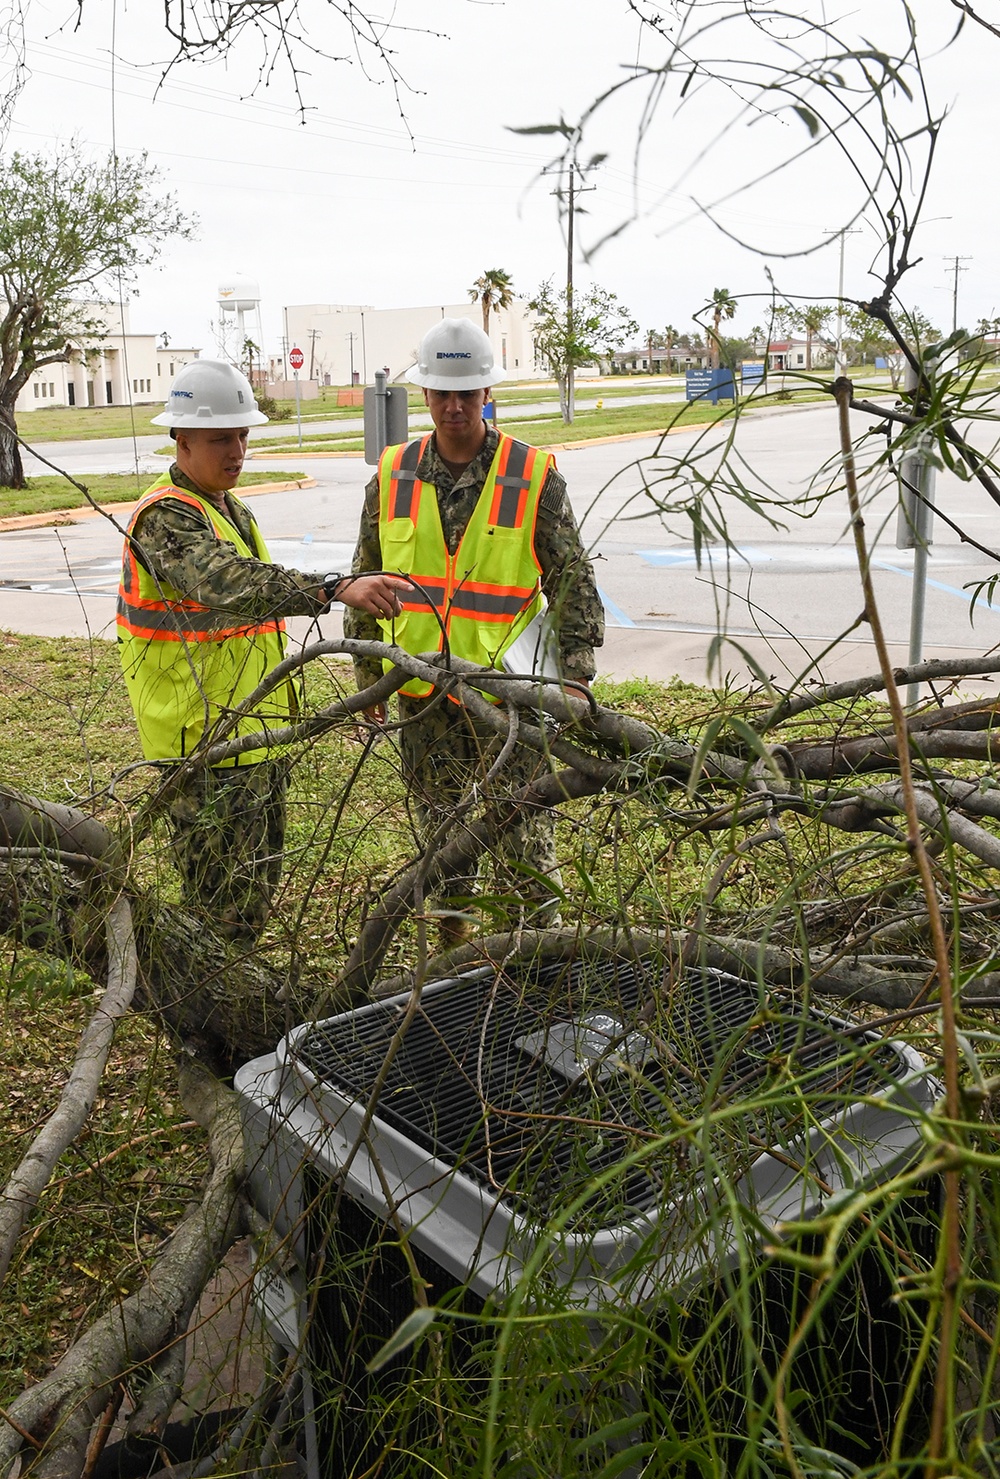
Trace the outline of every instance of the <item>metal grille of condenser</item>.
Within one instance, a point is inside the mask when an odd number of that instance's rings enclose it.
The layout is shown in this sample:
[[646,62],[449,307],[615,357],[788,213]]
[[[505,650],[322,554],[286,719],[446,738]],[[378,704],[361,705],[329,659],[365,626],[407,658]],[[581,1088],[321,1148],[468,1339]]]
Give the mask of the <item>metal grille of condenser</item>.
[[[427,988],[380,1088],[377,1119],[520,1212],[542,1218],[655,1135],[669,1129],[674,1114],[687,1117],[737,1102],[752,1104],[739,1131],[759,1146],[794,1144],[810,1127],[841,1112],[845,1104],[876,1093],[913,1072],[913,1062],[896,1044],[845,1029],[843,1021],[780,1004],[751,983],[716,970],[689,970],[645,1021],[642,1008],[663,992],[663,967],[650,959],[532,966],[516,975],[482,972]],[[328,1084],[346,1099],[366,1100],[399,1027],[407,1003],[399,998],[309,1027],[294,1042],[293,1057],[321,1087]],[[632,1174],[608,1187],[615,1221],[647,1210],[663,1200],[665,1165],[646,1157]],[[590,1200],[584,1216],[600,1221],[610,1210]]]
[[[665,1305],[681,1299],[689,1325],[711,1316],[714,1281],[738,1264],[728,1197],[751,1209],[755,1229],[811,1219],[844,1188],[882,1183],[920,1154],[920,1122],[940,1093],[924,1061],[908,1046],[719,970],[689,968],[672,981],[666,960],[611,956],[486,968],[424,986],[416,1006],[408,993],[294,1029],[272,1053],[244,1066],[236,1076],[255,1204],[273,1229],[274,1263],[264,1259],[256,1277],[259,1307],[275,1339],[301,1356],[307,1479],[339,1479],[378,1471],[409,1478],[405,1455],[433,1437],[435,1402],[419,1397],[422,1354],[405,1351],[374,1373],[370,1363],[412,1307],[414,1268],[429,1302],[473,1317],[515,1288],[540,1239],[563,1306],[590,1315],[608,1301],[643,1309],[655,1326]],[[872,1453],[890,1424],[904,1386],[909,1337],[876,1253],[864,1257],[847,1282],[843,1316],[829,1311],[837,1336],[800,1352],[794,1380],[815,1395],[817,1440],[864,1410]],[[801,1310],[798,1274],[777,1268],[760,1284],[762,1342],[777,1352]],[[646,1376],[666,1409],[684,1411],[686,1385],[659,1357]],[[932,1231],[932,1196],[912,1208],[901,1199],[893,1212],[902,1233]],[[737,1390],[726,1422],[738,1448],[742,1401]],[[457,1369],[464,1372],[461,1322],[449,1327]],[[889,1394],[881,1405],[869,1398],[875,1372]],[[624,1421],[636,1396],[626,1384],[620,1394]],[[853,1337],[852,1298],[867,1317]],[[728,1401],[731,1374],[719,1369],[719,1393]],[[829,1357],[838,1397],[825,1376]]]

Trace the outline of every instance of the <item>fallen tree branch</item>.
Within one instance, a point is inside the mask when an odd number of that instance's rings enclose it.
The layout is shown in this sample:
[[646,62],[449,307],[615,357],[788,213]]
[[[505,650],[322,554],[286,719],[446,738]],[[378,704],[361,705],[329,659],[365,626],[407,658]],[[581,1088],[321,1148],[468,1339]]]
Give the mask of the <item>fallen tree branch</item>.
[[[486,963],[500,969],[513,958],[537,962],[561,960],[615,958],[635,962],[652,953],[678,962],[687,952],[691,969],[705,966],[762,982],[768,986],[800,990],[806,987],[814,993],[896,1009],[910,1006],[923,987],[926,977],[891,970],[891,957],[886,957],[887,969],[843,957],[836,951],[812,951],[806,961],[798,951],[753,940],[681,930],[670,935],[641,931],[606,929],[585,934],[573,929],[521,930],[477,938],[433,959],[427,967],[427,980],[441,979]],[[404,972],[380,982],[374,993],[381,998],[410,991],[415,975]],[[995,986],[1000,974],[991,982],[982,976],[983,988],[977,995],[990,995],[986,985]]]
[[[840,776],[883,770],[897,762],[900,755],[895,737],[882,733],[843,741],[790,743],[786,747],[793,757],[797,774],[806,780],[829,780]],[[909,750],[914,760],[955,759],[993,762],[1000,757],[1000,732],[972,730],[941,730],[928,729],[917,732],[910,730]]]
[[109,1055],[116,1023],[129,1010],[135,989],[137,964],[130,908],[126,899],[119,895],[107,915],[108,982],[104,994],[80,1038],[75,1060],[58,1105],[8,1180],[0,1202],[0,1284],[4,1280],[24,1225],[55,1169],[56,1163],[81,1131],[92,1110]]
[[181,1087],[189,1111],[207,1128],[213,1167],[201,1202],[179,1225],[147,1272],[143,1285],[96,1322],[70,1349],[49,1375],[21,1394],[10,1406],[8,1425],[0,1434],[0,1477],[6,1479],[25,1442],[21,1430],[44,1445],[32,1468],[38,1479],[77,1479],[84,1465],[92,1430],[111,1400],[119,1383],[142,1367],[159,1360],[173,1343],[182,1341],[197,1300],[224,1255],[243,1229],[239,1193],[244,1171],[242,1131],[234,1095],[191,1059],[181,1069]]
[[[874,674],[822,686],[805,693],[787,694],[762,717],[754,722],[755,731],[762,734],[795,716],[826,704],[864,696],[884,690],[888,687],[883,674]],[[892,686],[898,688],[913,684],[981,675],[985,677],[1000,672],[1000,659],[993,654],[974,659],[935,659],[892,670]]]

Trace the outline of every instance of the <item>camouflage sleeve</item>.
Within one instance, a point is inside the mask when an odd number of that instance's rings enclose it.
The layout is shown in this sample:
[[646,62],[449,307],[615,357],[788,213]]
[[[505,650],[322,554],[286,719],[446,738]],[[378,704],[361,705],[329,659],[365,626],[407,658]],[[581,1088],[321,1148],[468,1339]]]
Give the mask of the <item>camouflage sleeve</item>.
[[186,597],[214,610],[257,622],[292,615],[316,615],[324,608],[316,593],[323,577],[240,556],[229,542],[217,539],[213,530],[194,507],[168,499],[160,499],[140,516],[134,535],[138,556],[152,573]]
[[[371,478],[366,488],[365,502],[360,522],[358,539],[352,563],[352,573],[357,574],[366,571],[375,571],[381,569],[381,553],[378,520],[378,505],[379,501],[378,478],[377,474]],[[382,634],[374,615],[349,607],[345,607],[343,621],[345,637],[356,640],[382,640]],[[359,689],[369,686],[382,676],[381,664],[370,659],[355,659],[354,666],[356,679]]]
[[592,564],[584,549],[577,524],[567,494],[565,481],[556,469],[552,467],[542,488],[535,538],[535,551],[542,569],[542,587],[558,625],[560,657],[566,677],[593,678],[595,671],[594,648],[602,645],[604,634],[604,610],[597,588]]

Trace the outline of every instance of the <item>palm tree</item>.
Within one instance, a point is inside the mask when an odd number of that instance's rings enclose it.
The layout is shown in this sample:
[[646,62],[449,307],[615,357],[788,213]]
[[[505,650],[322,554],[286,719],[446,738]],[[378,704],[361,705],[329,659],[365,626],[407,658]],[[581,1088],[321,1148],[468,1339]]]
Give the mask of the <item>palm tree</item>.
[[672,324],[668,324],[664,329],[662,334],[663,346],[665,350],[666,368],[669,374],[672,368],[672,352],[675,344],[678,338],[678,330]]
[[713,369],[719,369],[721,342],[719,332],[720,324],[723,319],[731,320],[737,311],[738,303],[726,288],[718,288],[713,291],[709,306],[712,308],[713,321],[711,357]]
[[806,371],[812,371],[812,352],[814,340],[822,335],[827,322],[835,310],[830,305],[809,305],[792,310],[790,316],[794,326],[806,334]]
[[481,302],[484,332],[489,333],[489,319],[491,311],[497,311],[509,307],[514,297],[513,283],[510,274],[501,269],[485,270],[468,290],[471,302]]

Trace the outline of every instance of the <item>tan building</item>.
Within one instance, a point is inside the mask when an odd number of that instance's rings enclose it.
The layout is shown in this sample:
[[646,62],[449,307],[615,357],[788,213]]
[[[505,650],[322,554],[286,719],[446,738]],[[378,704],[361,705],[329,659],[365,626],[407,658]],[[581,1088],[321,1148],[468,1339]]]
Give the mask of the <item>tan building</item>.
[[[430,327],[442,318],[467,318],[482,325],[481,304],[468,302],[407,308],[380,309],[367,305],[318,304],[287,306],[283,313],[286,348],[299,347],[305,358],[300,380],[333,385],[371,384],[376,370],[386,370],[390,381],[401,380],[415,361],[418,343]],[[530,312],[526,300],[516,298],[509,308],[491,313],[489,334],[494,346],[496,363],[507,371],[507,379],[533,379],[544,373],[536,362]]]
[[105,322],[105,335],[83,349],[72,349],[68,362],[49,364],[34,373],[24,387],[15,405],[16,415],[51,406],[95,406],[164,403],[172,376],[183,366],[201,355],[197,348],[158,347],[156,334],[135,334],[131,331],[127,306],[122,310],[112,305],[81,305],[87,315]]

